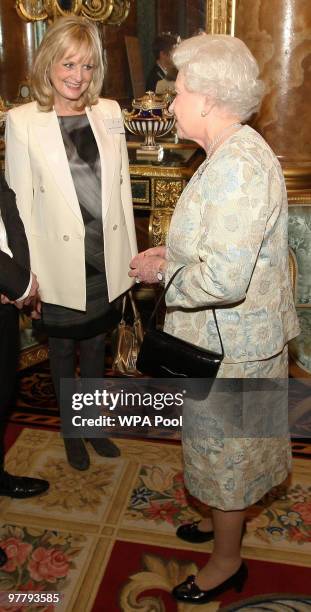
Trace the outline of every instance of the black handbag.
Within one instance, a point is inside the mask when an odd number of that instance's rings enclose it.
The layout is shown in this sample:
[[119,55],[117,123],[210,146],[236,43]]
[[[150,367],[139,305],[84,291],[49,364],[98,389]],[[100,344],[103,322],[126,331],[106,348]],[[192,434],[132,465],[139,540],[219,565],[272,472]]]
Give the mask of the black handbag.
[[214,309],[212,309],[215,323],[219,338],[221,347],[221,353],[219,353],[202,348],[163,331],[152,328],[158,308],[165,295],[177,274],[185,266],[181,266],[174,274],[161,294],[151,315],[138,356],[136,366],[141,373],[160,378],[215,378],[224,356],[223,346]]

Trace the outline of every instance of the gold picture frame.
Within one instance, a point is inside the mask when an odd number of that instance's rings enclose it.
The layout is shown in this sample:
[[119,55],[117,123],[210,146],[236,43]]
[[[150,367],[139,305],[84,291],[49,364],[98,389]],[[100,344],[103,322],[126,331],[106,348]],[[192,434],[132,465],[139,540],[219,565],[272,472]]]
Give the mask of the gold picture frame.
[[236,0],[206,0],[206,21],[205,26],[207,34],[229,34],[234,37],[235,26],[236,4]]

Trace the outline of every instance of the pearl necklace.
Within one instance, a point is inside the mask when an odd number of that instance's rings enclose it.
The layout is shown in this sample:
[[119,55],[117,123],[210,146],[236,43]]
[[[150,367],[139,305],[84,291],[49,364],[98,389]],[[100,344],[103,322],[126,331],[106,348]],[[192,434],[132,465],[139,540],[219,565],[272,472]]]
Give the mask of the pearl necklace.
[[209,162],[212,155],[214,151],[215,146],[220,142],[227,131],[233,128],[238,128],[242,127],[242,123],[237,122],[228,126],[221,131],[210,143],[207,150],[206,154],[206,158],[201,167],[199,168],[198,173],[198,177],[200,178]]

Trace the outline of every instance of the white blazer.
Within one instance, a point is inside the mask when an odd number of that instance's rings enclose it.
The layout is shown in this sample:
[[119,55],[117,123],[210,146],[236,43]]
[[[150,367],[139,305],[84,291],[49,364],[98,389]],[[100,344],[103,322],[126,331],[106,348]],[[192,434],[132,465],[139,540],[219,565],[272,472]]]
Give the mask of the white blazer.
[[[16,193],[17,203],[25,228],[29,244],[32,270],[37,274],[42,301],[85,311],[86,303],[86,286],[84,241],[85,229],[57,117],[56,111],[44,112],[40,111],[36,101],[13,109],[8,112],[6,127],[6,177],[9,185]],[[134,281],[128,277],[129,262],[137,251],[126,143],[124,135],[110,130],[111,118],[121,118],[120,106],[115,101],[100,99],[98,103],[86,111],[91,126],[98,146],[101,163],[102,191],[102,210],[105,262],[109,300],[113,300],[129,288]]]

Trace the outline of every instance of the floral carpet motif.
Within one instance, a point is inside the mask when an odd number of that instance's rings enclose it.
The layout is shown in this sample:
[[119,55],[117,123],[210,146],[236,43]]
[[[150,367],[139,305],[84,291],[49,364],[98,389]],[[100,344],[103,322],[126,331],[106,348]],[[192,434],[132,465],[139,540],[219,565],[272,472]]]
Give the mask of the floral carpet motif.
[[86,506],[89,511],[95,511],[102,502],[102,495],[110,495],[115,470],[113,466],[97,467],[91,467],[86,477],[77,472],[73,472],[68,473],[68,464],[66,460],[59,460],[53,457],[49,462],[47,467],[39,472],[39,476],[47,479],[50,483],[51,491],[48,496],[42,496],[39,500],[41,507],[45,508],[60,507],[64,510],[83,510]]
[[127,514],[129,521],[144,520],[153,522],[156,527],[165,529],[165,524],[170,524],[176,528],[181,522],[185,522],[192,519],[192,514],[189,510],[189,506],[183,482],[183,477],[181,472],[172,469],[168,466],[142,466],[137,482],[137,486],[133,490]]
[[[194,546],[175,538],[176,527],[183,522],[194,520],[203,514],[203,507],[187,495],[183,485],[181,448],[178,442],[156,442],[131,439],[115,439],[122,455],[115,459],[99,457],[89,445],[91,468],[84,472],[75,471],[67,463],[62,439],[57,432],[25,428],[7,454],[5,467],[12,473],[48,478],[50,490],[39,497],[23,500],[0,498],[1,525],[0,538],[9,560],[0,570],[0,591],[40,591],[48,593],[62,593],[62,603],[34,609],[41,611],[72,612],[192,612],[192,606],[178,605],[170,596],[172,586],[202,565],[212,547],[212,542]],[[201,607],[204,612],[215,612],[241,603],[241,610],[257,610],[257,597],[267,594],[267,601],[272,601],[271,609],[283,612],[281,605],[286,596],[294,602],[292,610],[307,612],[311,593],[310,569],[311,563],[311,505],[310,464],[305,446],[299,458],[294,460],[293,476],[285,485],[274,490],[260,503],[250,509],[243,544],[243,555],[252,570],[245,594],[228,593],[222,601],[216,601]],[[32,607],[6,608],[0,605],[0,611],[9,610],[32,612]],[[280,594],[277,600],[272,598],[276,593]],[[243,606],[246,599],[251,604]],[[264,575],[264,582],[257,577]]]
[[62,534],[52,531],[8,525],[4,525],[1,531],[1,546],[6,552],[8,560],[1,568],[0,573],[1,589],[13,592],[47,592],[63,593],[68,585],[68,574],[76,568],[75,559],[79,557],[86,543],[86,538],[82,535],[76,534]]
[[268,494],[265,499],[249,510],[246,538],[251,542],[256,541],[257,546],[273,545],[276,549],[296,552],[300,550],[306,553],[311,554],[311,490],[309,474],[303,470],[298,472],[298,467],[303,468],[301,460],[296,460],[293,474],[286,486],[277,487]]

